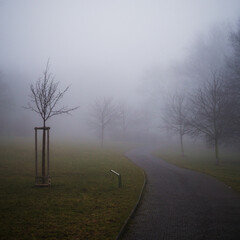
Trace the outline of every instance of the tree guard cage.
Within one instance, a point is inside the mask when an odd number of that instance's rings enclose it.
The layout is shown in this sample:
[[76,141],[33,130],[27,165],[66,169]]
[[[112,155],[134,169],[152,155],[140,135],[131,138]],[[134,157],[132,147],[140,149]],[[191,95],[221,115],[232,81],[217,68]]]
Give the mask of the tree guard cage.
[[[35,129],[35,186],[43,187],[47,187],[51,185],[51,178],[49,174],[49,133],[50,127],[37,127],[33,128]],[[42,130],[43,131],[42,148],[42,169],[41,174],[39,174],[38,157],[38,130]],[[45,152],[45,145],[47,145],[47,154]],[[46,162],[46,170],[45,167],[45,159],[46,155],[47,155]],[[46,132],[47,134],[47,139],[46,136]],[[47,170],[46,172],[44,171]]]

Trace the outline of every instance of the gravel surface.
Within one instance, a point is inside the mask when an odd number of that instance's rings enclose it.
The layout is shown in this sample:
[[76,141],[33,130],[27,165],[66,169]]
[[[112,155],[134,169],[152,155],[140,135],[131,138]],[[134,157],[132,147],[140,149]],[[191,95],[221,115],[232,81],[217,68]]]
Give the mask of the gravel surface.
[[160,240],[196,240],[200,239],[215,240],[219,239],[226,240],[240,239],[240,195],[224,184],[209,176],[199,173],[174,166],[151,155],[151,149],[137,149],[127,153],[126,156],[146,171],[147,179],[147,183],[144,195],[140,205],[129,224],[126,232],[123,236],[123,240],[149,240],[153,239]]

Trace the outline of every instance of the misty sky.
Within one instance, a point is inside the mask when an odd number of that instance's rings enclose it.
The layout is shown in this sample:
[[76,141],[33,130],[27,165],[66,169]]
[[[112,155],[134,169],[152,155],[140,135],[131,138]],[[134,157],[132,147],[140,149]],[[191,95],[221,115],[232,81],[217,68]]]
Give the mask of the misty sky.
[[71,85],[70,96],[66,97],[70,104],[80,105],[84,110],[96,97],[109,96],[118,99],[133,101],[137,93],[138,85],[147,70],[154,68],[166,67],[173,62],[181,60],[186,55],[188,50],[197,37],[211,28],[214,24],[235,24],[240,14],[240,0],[234,0],[134,0],[84,0],[43,0],[39,1],[27,0],[0,0],[0,70],[11,85],[15,84],[22,102],[27,101],[26,93],[29,88],[29,84],[37,80],[44,68],[48,58],[50,58],[52,71],[62,86]]

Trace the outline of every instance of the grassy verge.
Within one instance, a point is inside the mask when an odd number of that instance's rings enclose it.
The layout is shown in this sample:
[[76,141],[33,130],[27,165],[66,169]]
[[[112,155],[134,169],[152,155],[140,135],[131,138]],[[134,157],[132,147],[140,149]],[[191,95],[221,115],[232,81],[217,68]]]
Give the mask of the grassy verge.
[[155,154],[160,158],[178,166],[181,167],[201,172],[212,176],[223,182],[237,191],[240,192],[240,154],[235,152],[227,151],[222,151],[220,157],[220,164],[218,167],[215,163],[214,152],[210,149],[192,147],[186,150],[186,157],[181,157],[178,152],[174,150],[174,147],[169,148],[165,147],[160,149]]
[[[123,156],[124,146],[120,150],[116,148],[104,149],[87,145],[60,144],[51,146],[51,167],[50,171],[52,178],[52,184],[51,188],[38,188],[34,187],[34,155],[32,143],[23,143],[8,141],[2,141],[0,148],[0,240],[23,239],[44,239],[48,240],[59,239],[114,239],[118,233],[124,221],[128,216],[136,201],[139,195],[143,181],[142,171]],[[117,178],[109,172],[110,168],[122,173],[123,186],[120,190],[117,186]]]

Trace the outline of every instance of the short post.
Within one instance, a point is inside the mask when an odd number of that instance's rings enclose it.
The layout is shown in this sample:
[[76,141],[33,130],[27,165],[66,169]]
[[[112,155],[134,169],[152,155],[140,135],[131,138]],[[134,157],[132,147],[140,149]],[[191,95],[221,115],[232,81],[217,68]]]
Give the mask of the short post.
[[117,176],[118,176],[118,187],[121,188],[122,186],[122,181],[121,174],[120,174],[113,170],[110,170],[110,172],[111,172]]

